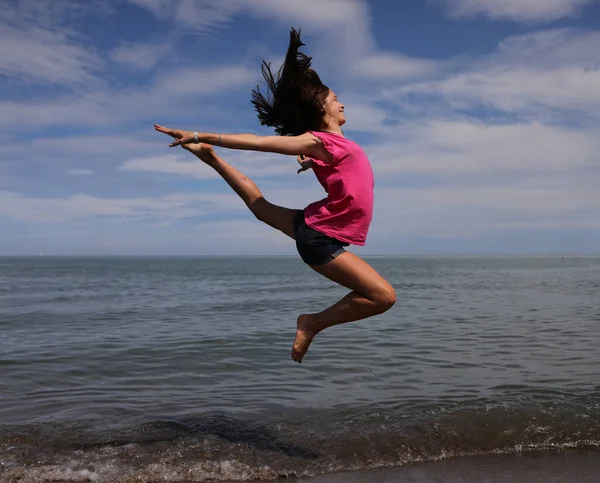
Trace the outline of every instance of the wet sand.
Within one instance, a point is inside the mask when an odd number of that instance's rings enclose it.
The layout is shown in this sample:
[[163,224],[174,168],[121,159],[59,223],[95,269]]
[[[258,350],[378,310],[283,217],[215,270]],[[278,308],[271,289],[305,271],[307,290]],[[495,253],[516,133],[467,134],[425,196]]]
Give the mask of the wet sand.
[[600,451],[557,452],[535,452],[518,455],[496,455],[465,457],[412,465],[401,467],[339,473],[311,478],[301,478],[285,479],[289,483],[420,483],[598,483],[600,479]]

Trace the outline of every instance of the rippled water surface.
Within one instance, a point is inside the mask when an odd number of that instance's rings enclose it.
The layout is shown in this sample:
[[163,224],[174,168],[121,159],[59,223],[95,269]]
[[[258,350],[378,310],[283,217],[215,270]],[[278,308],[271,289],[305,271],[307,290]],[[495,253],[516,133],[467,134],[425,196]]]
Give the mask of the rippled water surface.
[[0,258],[0,477],[39,482],[43,478],[101,481],[135,478],[139,481],[274,478],[285,475],[313,475],[472,454],[505,453],[533,449],[598,448],[600,436],[600,257],[547,257],[368,258],[369,262],[395,286],[399,302],[387,313],[367,320],[332,328],[319,335],[300,366],[289,359],[298,313],[320,311],[346,294],[346,290],[319,276],[295,258]]

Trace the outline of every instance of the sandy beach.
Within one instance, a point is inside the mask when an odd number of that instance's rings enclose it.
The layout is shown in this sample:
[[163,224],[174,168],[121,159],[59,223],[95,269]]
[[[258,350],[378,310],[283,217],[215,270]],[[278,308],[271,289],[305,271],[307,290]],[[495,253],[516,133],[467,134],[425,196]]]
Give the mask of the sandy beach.
[[285,479],[290,483],[308,482],[313,483],[597,483],[600,479],[600,452],[595,451],[557,452],[535,452],[518,455],[496,455],[465,457],[393,468],[384,468],[373,470],[341,473],[310,478]]

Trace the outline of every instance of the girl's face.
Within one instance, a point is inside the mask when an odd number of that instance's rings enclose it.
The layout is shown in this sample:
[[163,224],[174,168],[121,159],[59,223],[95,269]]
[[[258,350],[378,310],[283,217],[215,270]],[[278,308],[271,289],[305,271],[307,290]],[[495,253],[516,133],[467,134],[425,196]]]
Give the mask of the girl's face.
[[344,125],[346,121],[344,112],[345,108],[343,104],[340,103],[334,91],[330,90],[328,95],[325,100],[325,109],[326,113],[325,118],[326,121],[332,121],[336,122],[340,126]]

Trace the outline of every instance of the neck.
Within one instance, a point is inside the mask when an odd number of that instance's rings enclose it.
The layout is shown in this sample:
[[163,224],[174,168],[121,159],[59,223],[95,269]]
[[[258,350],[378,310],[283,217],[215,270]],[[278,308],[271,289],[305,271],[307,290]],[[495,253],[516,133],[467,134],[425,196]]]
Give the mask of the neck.
[[343,133],[340,126],[336,123],[332,122],[328,123],[324,123],[322,127],[322,130],[327,132],[339,134],[339,135],[343,136]]

